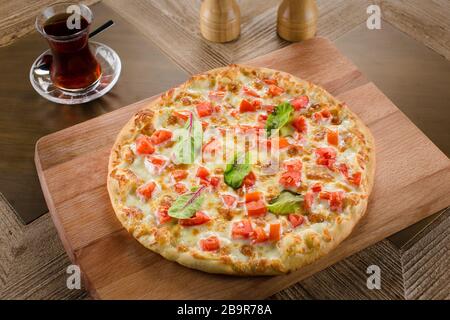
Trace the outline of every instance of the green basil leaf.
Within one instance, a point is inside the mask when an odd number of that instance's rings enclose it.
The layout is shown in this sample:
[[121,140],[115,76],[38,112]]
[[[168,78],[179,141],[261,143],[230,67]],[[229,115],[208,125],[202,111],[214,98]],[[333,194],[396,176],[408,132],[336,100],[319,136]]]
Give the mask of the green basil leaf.
[[276,107],[272,113],[268,116],[265,127],[267,133],[270,138],[272,130],[280,129],[290,122],[295,109],[293,107],[289,102],[284,102]]
[[269,203],[267,207],[270,212],[276,214],[282,215],[289,214],[297,212],[301,210],[304,199],[302,195],[293,193],[289,191],[282,191],[278,197],[274,199]]
[[201,193],[205,187],[201,187],[196,191],[192,193],[186,194],[179,196],[169,209],[168,211],[168,215],[175,218],[180,219],[186,219],[190,218],[195,215],[196,212],[200,210],[204,200],[204,196]]
[[238,163],[238,157],[236,154],[232,164],[227,164],[226,168],[224,172],[224,182],[228,185],[234,189],[238,189],[242,184],[245,177],[249,174],[251,170],[250,159],[250,155],[248,152],[245,157],[245,163]]
[[174,163],[179,164],[192,164],[199,155],[202,147],[203,131],[201,122],[191,114],[190,119],[188,120],[175,145],[173,148],[174,159]]

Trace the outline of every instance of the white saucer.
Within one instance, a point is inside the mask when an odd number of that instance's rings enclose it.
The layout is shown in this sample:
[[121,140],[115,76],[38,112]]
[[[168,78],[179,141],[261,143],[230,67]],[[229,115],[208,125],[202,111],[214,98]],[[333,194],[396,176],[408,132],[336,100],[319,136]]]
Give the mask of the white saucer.
[[86,103],[102,96],[111,90],[116,83],[120,75],[121,69],[121,60],[115,51],[106,45],[96,42],[89,41],[89,44],[95,57],[101,66],[102,74],[99,80],[96,84],[81,91],[72,92],[66,91],[53,85],[48,71],[37,68],[36,67],[42,63],[42,58],[46,55],[51,55],[50,49],[39,56],[32,65],[30,72],[30,81],[34,89],[43,97],[55,103],[72,105]]

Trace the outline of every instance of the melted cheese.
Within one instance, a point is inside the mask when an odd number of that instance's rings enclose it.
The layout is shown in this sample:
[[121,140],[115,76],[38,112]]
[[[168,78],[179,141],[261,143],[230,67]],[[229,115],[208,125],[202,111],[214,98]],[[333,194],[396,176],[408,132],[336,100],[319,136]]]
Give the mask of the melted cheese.
[[[189,175],[181,181],[189,190],[200,185],[200,179],[195,175],[199,167],[206,167],[212,176],[218,176],[221,182],[217,188],[210,187],[206,190],[202,211],[212,218],[210,223],[191,227],[179,227],[174,220],[165,227],[181,230],[172,242],[200,252],[199,241],[210,236],[218,237],[222,248],[227,248],[232,258],[237,261],[248,261],[250,256],[243,253],[244,246],[252,246],[253,254],[271,259],[277,259],[281,257],[286,246],[294,246],[294,235],[304,239],[312,232],[320,233],[334,223],[335,213],[331,212],[329,202],[315,197],[310,211],[325,216],[325,221],[315,223],[306,218],[304,223],[296,228],[292,227],[286,216],[267,213],[264,217],[252,220],[253,227],[262,226],[268,235],[270,223],[281,223],[283,236],[280,244],[269,242],[253,245],[249,239],[232,239],[232,223],[248,218],[245,206],[234,206],[231,220],[227,220],[219,211],[226,208],[219,195],[228,194],[235,196],[239,202],[243,202],[242,193],[258,191],[268,194],[278,194],[283,188],[279,182],[283,169],[271,168],[266,164],[276,164],[278,160],[259,149],[255,137],[239,131],[237,140],[227,139],[220,149],[230,155],[237,153],[245,153],[246,147],[245,141],[248,137],[248,148],[259,158],[260,164],[252,164],[252,171],[257,175],[256,184],[248,189],[237,192],[223,182],[223,174],[226,164],[221,162],[213,161],[211,157],[197,158],[193,164],[185,167]],[[124,206],[139,208],[144,214],[143,223],[156,224],[157,219],[156,212],[163,197],[168,195],[175,199],[179,196],[174,189],[175,182],[171,174],[176,168],[172,162],[173,156],[173,146],[184,130],[182,123],[168,124],[168,120],[174,110],[189,111],[197,115],[193,102],[186,106],[179,97],[190,97],[191,102],[211,101],[213,106],[219,106],[221,111],[199,120],[209,122],[208,128],[204,133],[203,140],[204,144],[214,138],[223,140],[219,129],[235,130],[240,126],[256,126],[259,115],[268,115],[264,109],[236,115],[238,119],[231,115],[232,110],[238,111],[240,103],[244,98],[250,101],[259,100],[262,106],[272,106],[284,101],[290,101],[298,96],[285,92],[276,98],[268,95],[269,86],[259,79],[239,73],[235,81],[224,76],[214,80],[214,86],[210,79],[203,77],[196,79],[187,86],[175,89],[172,100],[159,110],[153,120],[153,126],[157,129],[170,130],[173,134],[171,142],[157,146],[154,155],[162,157],[167,160],[167,165],[158,168],[145,157],[136,154],[136,145],[132,142],[129,147],[135,154],[135,158],[131,165],[121,163],[120,167],[129,169],[145,182],[154,181],[158,187],[149,201],[140,200],[133,191],[127,195]],[[321,183],[325,192],[345,191],[339,186],[344,186],[358,196],[363,194],[359,187],[351,184],[338,170],[334,171],[317,164],[317,156],[314,151],[318,148],[333,148],[337,153],[336,164],[347,164],[350,173],[361,171],[356,157],[362,146],[347,148],[346,139],[353,139],[350,129],[356,124],[346,117],[347,113],[343,110],[340,125],[334,125],[328,120],[316,121],[311,115],[310,109],[314,105],[329,101],[329,97],[323,97],[315,90],[307,91],[305,82],[295,91],[306,92],[310,101],[304,109],[295,112],[296,117],[302,115],[306,117],[307,133],[296,133],[287,139],[290,144],[299,148],[299,152],[294,155],[289,154],[288,149],[280,150],[280,163],[288,159],[298,159],[303,163],[301,182],[296,191],[303,194],[315,184]],[[318,140],[317,135],[330,129],[339,131],[339,143],[338,148],[329,145],[326,139],[326,134]],[[237,85],[239,92],[226,91],[224,98],[210,101],[210,93],[230,84]],[[318,173],[314,179],[308,179],[307,175],[316,172],[325,172],[327,176],[332,176],[331,180],[322,179]],[[243,85],[257,93],[261,98],[251,97],[243,93]],[[344,209],[339,215],[349,215],[348,210]]]

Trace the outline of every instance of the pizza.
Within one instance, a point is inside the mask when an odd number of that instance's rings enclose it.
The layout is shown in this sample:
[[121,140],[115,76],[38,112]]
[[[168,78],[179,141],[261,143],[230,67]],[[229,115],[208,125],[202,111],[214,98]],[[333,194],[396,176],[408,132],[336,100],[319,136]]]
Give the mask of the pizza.
[[120,132],[110,154],[107,186],[115,214],[125,229],[144,246],[168,259],[189,267],[207,272],[238,275],[271,275],[287,273],[300,268],[327,254],[346,238],[365,213],[374,178],[375,162],[373,137],[361,120],[345,105],[317,85],[280,71],[239,65],[233,65],[192,76],[187,82],[168,91],[135,114]]

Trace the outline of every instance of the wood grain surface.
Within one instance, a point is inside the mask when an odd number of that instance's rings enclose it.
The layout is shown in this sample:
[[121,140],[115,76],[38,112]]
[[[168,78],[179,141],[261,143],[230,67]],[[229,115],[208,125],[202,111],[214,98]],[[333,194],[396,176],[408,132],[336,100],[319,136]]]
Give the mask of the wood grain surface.
[[[450,298],[450,282],[448,278],[448,267],[450,259],[449,238],[450,210],[448,210],[422,232],[421,236],[411,240],[407,248],[399,249],[386,239],[276,294],[274,299],[405,299]],[[206,70],[205,64],[214,67],[230,62],[230,58],[221,52],[236,51],[235,56],[251,56],[257,50],[256,56],[289,44],[275,36],[276,0],[261,1],[257,7],[252,8],[251,0],[241,0],[240,4],[245,24],[245,42],[214,46],[200,40],[195,18],[198,14],[199,0],[185,1],[191,3],[193,7],[186,11],[184,1],[173,0],[161,1],[133,1],[133,5],[128,5],[122,0],[110,0],[102,2],[115,7],[117,12],[136,26],[146,26],[141,30],[149,40],[158,44],[165,53],[186,70]],[[71,262],[65,252],[49,214],[45,215],[25,227],[17,219],[13,209],[0,194],[0,299],[85,299],[87,295],[85,290],[69,290],[66,286],[66,268]],[[450,55],[449,42],[450,30],[448,26],[450,6],[447,0],[417,1],[410,7],[410,1],[384,0],[383,17],[406,33],[449,59]],[[318,0],[319,10],[319,34],[335,40],[365,21],[367,17],[365,10],[370,1],[360,0]],[[39,4],[43,7],[54,0],[40,0],[33,3],[27,0],[0,0],[0,43],[5,44],[18,39],[34,29],[33,23],[36,12],[30,9]],[[382,290],[367,290],[365,268],[371,264],[383,265]],[[195,37],[191,50],[184,50],[189,43],[178,38],[185,36],[184,27]],[[443,255],[430,262],[430,248]],[[151,14],[134,14],[148,7]],[[181,49],[188,57],[178,60]],[[399,9],[398,3],[408,10]],[[235,46],[228,51],[227,46]],[[414,264],[409,262],[414,256]],[[140,6],[137,11],[133,6]]]
[[[8,45],[21,37],[31,33],[34,29],[35,18],[42,9],[53,4],[61,2],[69,2],[64,0],[41,0],[37,1],[21,0],[14,1],[6,0],[0,0],[0,46]],[[86,0],[80,1],[75,0],[74,2],[85,3],[83,4],[92,5],[100,0]]]
[[[328,40],[317,38],[306,42],[290,46],[249,62],[251,65],[277,68],[308,79],[321,85],[347,103],[370,127],[375,137],[377,149],[377,172],[374,189],[367,215],[357,227],[352,236],[328,256],[301,270],[285,276],[262,278],[240,278],[211,275],[182,267],[150,252],[136,242],[121,226],[113,214],[105,187],[107,159],[116,134],[134,112],[148,103],[148,100],[121,109],[41,139],[36,147],[36,163],[46,198],[54,221],[66,249],[75,263],[79,264],[84,273],[91,294],[97,298],[264,298],[400,230],[450,204],[450,160],[390,102],[373,84],[364,79],[355,66],[339,53]],[[431,167],[427,165],[430,160],[435,164]],[[68,181],[67,176],[74,177]],[[203,290],[193,290],[199,287]]]
[[447,0],[435,0],[431,1],[415,0],[381,0],[381,6],[383,18],[396,27],[445,57],[446,59],[450,60],[450,2]]
[[[332,40],[349,30],[366,19],[365,8],[371,4],[377,4],[381,6],[384,19],[450,60],[450,6],[447,0],[435,0],[431,1],[411,0],[317,0],[320,14],[318,29],[320,35],[328,35]],[[36,1],[18,0],[14,1],[0,0],[0,46],[8,45],[19,38],[32,32],[34,28],[34,19],[37,12],[47,5],[58,2],[62,2],[65,0],[42,0]],[[195,20],[186,19],[187,15],[196,18],[198,10],[194,15],[189,14],[200,7],[200,0],[182,1],[134,0],[132,5],[128,5],[126,0],[108,0],[103,1],[120,11],[127,16],[136,14],[135,23],[151,25],[155,29],[164,28],[165,23],[155,25],[151,22],[140,21],[139,17],[150,14],[153,6],[157,9],[153,13],[157,18],[161,13],[170,15],[182,12],[188,14],[171,17],[181,23],[185,23],[185,27],[195,33],[198,30],[191,28],[196,24]],[[258,6],[251,5],[253,0],[241,0],[239,3],[247,18],[244,22],[243,28],[247,28],[253,32],[258,25],[266,25],[258,19],[250,19],[249,15],[257,15],[264,13],[260,18],[275,19],[276,6],[280,4],[278,0],[271,0],[259,1]],[[275,30],[274,26],[260,30],[257,40],[264,35],[269,36],[266,41],[272,45],[268,48],[261,47],[256,49],[263,51],[273,49],[273,34]],[[98,2],[100,0],[84,0],[83,3],[90,4]],[[148,34],[157,34],[158,31],[146,30]],[[190,12],[181,11],[189,8]],[[166,33],[171,33],[166,27]],[[169,46],[169,42],[162,40]],[[256,56],[266,52],[259,52]],[[246,32],[249,36],[252,32]],[[251,23],[244,24],[250,20]]]
[[[198,25],[198,12],[201,0],[181,1],[134,0],[132,7],[127,0],[107,0],[103,2],[118,12],[134,24],[147,36],[159,46],[164,52],[189,73],[197,73],[232,63],[249,60],[290,44],[291,43],[278,37],[276,30],[277,9],[280,2],[276,0],[258,1],[257,7],[252,0],[240,1],[241,19],[241,35],[236,41],[225,44],[221,44],[205,41],[201,37]],[[318,30],[318,35],[327,37],[332,40],[355,27],[367,18],[366,9],[368,1],[364,0],[318,0],[319,13]],[[169,23],[172,28],[166,28]]]
[[0,178],[0,191],[17,211],[22,221],[27,224],[48,211],[37,176],[34,161],[34,150],[36,141],[41,137],[95,117],[156,94],[184,80],[187,74],[167,57],[132,25],[120,17],[116,12],[101,3],[91,7],[95,18],[92,28],[96,28],[109,19],[113,20],[115,24],[111,29],[96,36],[95,40],[114,48],[122,62],[122,69],[119,81],[108,94],[91,102],[80,105],[62,105],[51,102],[43,98],[33,90],[29,81],[29,72],[32,62],[43,52],[48,49],[48,45],[41,35],[36,32],[6,47],[0,48],[0,61],[9,61],[2,65],[2,71],[5,76],[0,79],[0,149],[2,153],[0,160],[0,167],[2,171]]

